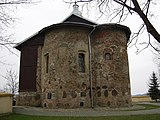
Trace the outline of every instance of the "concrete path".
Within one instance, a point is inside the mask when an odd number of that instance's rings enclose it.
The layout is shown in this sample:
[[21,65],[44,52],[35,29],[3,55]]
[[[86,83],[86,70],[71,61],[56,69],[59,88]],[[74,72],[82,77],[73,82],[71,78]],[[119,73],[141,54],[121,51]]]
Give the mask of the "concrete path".
[[[49,109],[33,107],[16,106],[13,108],[13,112],[16,113],[24,114],[29,115],[47,116],[117,116],[128,115],[132,115],[149,114],[160,114],[160,108],[156,109],[146,110],[139,110],[141,109],[145,108],[144,107],[140,105],[133,105],[133,107],[129,108],[117,108],[113,109],[109,108],[93,108],[95,109],[89,108],[72,109]],[[152,103],[155,105],[156,105],[160,106],[160,103],[155,103],[157,104]],[[151,103],[141,103],[144,104],[153,104]]]

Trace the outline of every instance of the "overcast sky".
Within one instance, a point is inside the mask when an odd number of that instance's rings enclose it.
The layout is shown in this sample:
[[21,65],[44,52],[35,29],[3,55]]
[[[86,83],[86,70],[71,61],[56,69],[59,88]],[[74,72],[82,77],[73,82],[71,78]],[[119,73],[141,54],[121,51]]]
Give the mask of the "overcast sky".
[[[15,38],[16,42],[20,42],[37,32],[43,28],[52,24],[60,23],[61,22],[68,16],[69,16],[72,11],[72,4],[70,7],[69,5],[64,3],[60,0],[46,0],[36,5],[26,6],[28,7],[22,7],[18,8],[17,16],[19,19],[15,26],[12,30],[15,34]],[[129,64],[130,71],[131,91],[132,95],[146,93],[148,90],[148,86],[149,78],[153,71],[157,72],[157,65],[153,62],[153,58],[154,56],[152,52],[154,50],[150,49],[146,49],[142,52],[140,54],[136,55],[136,51],[135,47],[130,47],[132,48],[128,48]],[[9,65],[4,64],[0,64],[0,71],[1,71],[0,75],[1,75],[5,76],[6,72],[6,69],[11,69],[11,68],[16,71],[19,72],[19,62],[20,56],[18,51],[14,50],[18,56],[14,55],[13,55],[6,50],[2,49],[1,48],[0,54],[1,60],[2,60],[7,63],[9,63]],[[131,31],[137,29],[136,25],[138,24],[140,20],[136,18],[131,18],[124,23],[122,23],[131,28]],[[104,23],[106,23],[105,19],[101,19],[98,21],[96,20],[97,15],[95,14],[86,14],[85,11],[82,15],[86,18],[99,23],[99,24]],[[0,79],[0,89],[2,89],[6,82],[1,76]],[[140,38],[145,40],[148,38],[146,37],[142,37]]]

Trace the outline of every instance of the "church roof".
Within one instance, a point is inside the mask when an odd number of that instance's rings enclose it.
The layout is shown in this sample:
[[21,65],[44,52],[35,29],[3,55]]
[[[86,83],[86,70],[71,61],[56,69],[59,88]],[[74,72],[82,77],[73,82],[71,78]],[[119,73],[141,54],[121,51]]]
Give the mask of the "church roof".
[[[43,35],[46,31],[60,27],[66,26],[67,27],[75,26],[79,27],[83,27],[91,29],[93,28],[93,25],[84,23],[75,22],[71,21],[73,22],[64,22],[56,24],[53,24],[44,28],[32,35],[21,42],[16,44],[15,48],[19,50],[20,50],[21,46],[22,46],[28,42],[33,40],[34,38],[39,37],[37,36],[43,37]],[[39,45],[40,43],[41,45],[40,41],[37,41]]]
[[71,15],[66,18],[66,19],[62,21],[62,23],[73,22],[77,23],[75,22],[80,23],[82,23],[92,25],[97,25],[97,23],[91,21],[86,19],[87,18],[84,18],[80,16],[74,15],[76,14],[71,14]]
[[74,15],[76,14],[71,14],[71,15],[66,18],[66,19],[62,21],[62,23],[73,22],[77,23],[75,22],[80,23],[82,23],[92,25],[97,25],[97,23],[91,21],[86,19],[87,18],[84,18],[80,16]]
[[79,6],[75,3],[73,6],[73,10],[69,16],[67,18],[62,21],[62,23],[67,22],[72,22],[83,23],[92,25],[96,25],[98,24],[94,22],[87,19],[83,17],[81,11],[79,11]]

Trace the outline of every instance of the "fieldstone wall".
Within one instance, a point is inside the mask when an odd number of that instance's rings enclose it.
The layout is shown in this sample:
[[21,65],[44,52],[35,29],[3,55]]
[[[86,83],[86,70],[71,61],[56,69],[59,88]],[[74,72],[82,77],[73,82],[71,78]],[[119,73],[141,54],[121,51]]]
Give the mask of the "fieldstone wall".
[[[87,30],[83,28],[81,29],[73,27],[74,28],[70,27],[71,28],[64,28],[56,30],[54,30],[50,32],[46,35],[43,50],[43,54],[42,81],[43,79],[42,86],[42,91],[43,95],[42,99],[42,103],[44,107],[53,108],[76,108],[81,106],[84,107],[89,107],[90,105],[89,87],[88,68],[88,32]],[[85,56],[85,71],[84,73],[80,73],[78,69],[78,54],[82,52]],[[46,73],[45,67],[45,55],[48,54],[49,58],[49,62],[48,73]]]
[[[42,94],[41,98],[43,107],[52,108],[69,108],[90,107],[91,105],[90,89],[89,72],[89,66],[88,39],[88,35],[90,30],[83,28],[70,27],[68,28],[62,28],[51,31],[46,34],[44,45],[42,49],[42,55],[41,80]],[[98,29],[91,35],[92,53],[92,60],[93,82],[93,89],[94,106],[120,107],[121,106],[130,106],[131,104],[130,82],[129,77],[129,72],[127,50],[127,37],[125,32],[120,29],[111,28],[109,29],[104,25],[102,29]],[[85,72],[79,72],[78,54],[83,53],[85,57]],[[46,65],[46,56],[48,56],[48,64],[48,68]],[[46,68],[48,70],[46,73]]]
[[15,105],[22,106],[33,106],[40,107],[41,105],[41,94],[39,94],[36,92],[20,92],[18,96],[16,98],[17,104]]
[[130,82],[129,77],[128,54],[127,56],[127,38],[125,32],[117,28],[117,29],[110,27],[109,30],[107,25],[106,24],[106,28],[104,24],[103,28],[100,29],[95,32],[94,31],[93,40],[93,59],[94,61],[92,65],[94,66],[93,73],[94,77],[93,78],[94,82],[95,94],[94,99],[95,97],[95,104],[101,106],[116,107],[125,106],[129,106],[132,104],[131,103]]
[[[117,27],[113,25],[102,25],[98,26],[92,34],[88,36],[91,31],[91,28],[82,26],[75,26],[72,25],[68,26],[62,26],[55,29],[50,30],[46,31],[43,45],[39,45],[38,50],[38,54],[36,78],[36,92],[21,92],[17,100],[18,105],[31,106],[40,106],[48,108],[70,108],[91,107],[91,89],[93,90],[93,103],[94,107],[98,106],[113,107],[130,106],[131,104],[130,82],[129,77],[129,71],[127,49],[127,42],[129,34],[124,27]],[[91,87],[89,79],[89,63],[88,40],[89,36],[91,38],[92,56],[91,60],[92,68],[92,80],[93,86]]]

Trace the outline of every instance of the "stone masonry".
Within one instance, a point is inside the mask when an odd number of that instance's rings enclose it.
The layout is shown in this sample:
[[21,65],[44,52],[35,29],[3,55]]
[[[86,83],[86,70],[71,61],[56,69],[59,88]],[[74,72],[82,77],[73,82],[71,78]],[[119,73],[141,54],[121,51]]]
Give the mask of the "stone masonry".
[[[91,106],[91,102],[89,74],[89,64],[88,41],[88,34],[91,31],[83,27],[79,27],[72,26],[65,28],[61,28],[51,31],[46,34],[44,42],[44,46],[39,48],[38,56],[41,56],[38,61],[41,61],[41,69],[37,69],[41,74],[41,83],[42,93],[41,98],[43,107],[52,108],[68,108],[89,107]],[[113,25],[102,25],[94,31],[91,37],[92,51],[92,63],[93,85],[92,89],[93,91],[93,100],[94,106],[120,107],[121,106],[131,106],[131,99],[130,86],[128,65],[127,48],[127,38],[126,34],[124,30]],[[79,72],[79,67],[78,55],[82,54],[86,57],[84,58],[85,64],[85,72]],[[46,67],[46,56],[48,56],[48,63],[48,67]],[[111,58],[106,58],[107,56]]]

